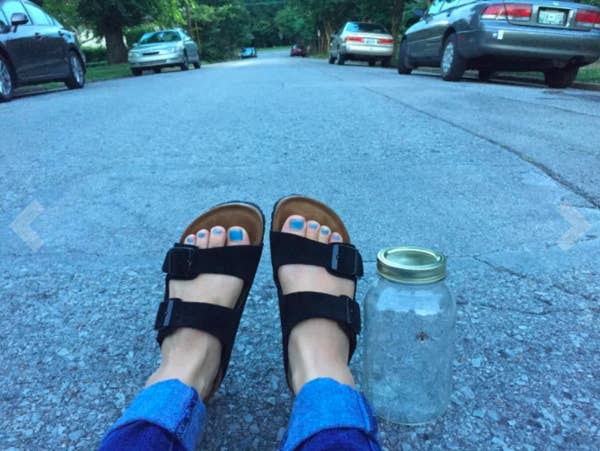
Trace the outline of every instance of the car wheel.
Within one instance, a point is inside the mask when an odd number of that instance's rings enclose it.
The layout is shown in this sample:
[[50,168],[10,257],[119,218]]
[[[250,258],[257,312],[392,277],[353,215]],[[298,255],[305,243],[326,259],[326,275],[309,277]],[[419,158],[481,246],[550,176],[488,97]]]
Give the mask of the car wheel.
[[155,74],[157,74],[161,73],[161,68],[159,67],[155,68],[153,70]]
[[494,74],[494,71],[490,69],[480,69],[478,72],[478,79],[483,82],[487,82],[491,79]]
[[197,61],[193,63],[194,68],[196,69],[200,69],[201,67],[201,58],[199,53],[197,53]]
[[401,42],[398,57],[398,62],[397,66],[399,74],[410,74],[413,69],[409,63],[408,51],[406,41]]
[[369,60],[368,63],[369,67],[371,67],[375,66],[375,61],[373,60]]
[[80,89],[84,87],[85,83],[85,70],[82,62],[78,54],[74,51],[69,51],[69,77],[65,81],[66,86],[70,89]]
[[385,68],[389,67],[391,63],[391,57],[386,57],[381,60],[381,66]]
[[184,52],[183,57],[183,61],[180,66],[180,67],[182,71],[186,71],[189,70],[189,59],[187,55],[188,54]]
[[141,76],[142,74],[142,70],[140,69],[132,68],[131,71],[133,76]]
[[447,81],[458,81],[463,75],[466,69],[466,60],[460,55],[458,51],[456,34],[451,34],[445,41],[442,54],[441,67],[442,78]]
[[10,67],[7,60],[0,54],[0,102],[5,102],[10,101],[12,97],[14,92],[15,84],[14,78]]
[[329,58],[328,60],[329,64],[334,64],[336,59],[335,57],[331,55],[331,53],[329,54]]
[[556,68],[551,70],[544,73],[545,82],[549,87],[561,89],[562,88],[566,88],[572,85],[577,75],[579,67],[577,66],[568,66],[561,69]]
[[339,49],[336,57],[335,62],[338,65],[344,65],[345,63],[345,59],[344,55],[342,55]]

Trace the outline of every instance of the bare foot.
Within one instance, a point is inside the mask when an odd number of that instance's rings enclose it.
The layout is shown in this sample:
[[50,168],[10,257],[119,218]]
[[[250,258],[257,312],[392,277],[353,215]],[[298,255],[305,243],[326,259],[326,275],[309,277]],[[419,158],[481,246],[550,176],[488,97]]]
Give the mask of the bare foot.
[[[211,393],[220,364],[222,346],[217,338],[205,332],[190,328],[180,328],[164,339],[161,348],[162,361],[160,366],[147,382],[146,386],[169,379],[177,379],[195,388],[204,401]],[[202,274],[190,281],[171,280],[169,284],[169,298],[178,298],[187,302],[205,302],[233,308],[243,288],[243,281],[235,276],[216,274]],[[220,226],[216,226],[209,230],[204,229],[186,237],[185,244],[194,245],[202,249],[226,246],[246,245],[250,244],[247,232],[241,227],[234,226],[226,230]]]
[[[316,378],[328,377],[354,387],[354,380],[348,366],[349,343],[348,338],[335,321],[321,318],[316,318],[300,322],[291,332],[288,345],[290,379],[294,393],[298,393],[304,384]],[[324,268],[316,266],[291,264],[282,266],[278,269],[278,276],[283,294],[306,291],[321,292],[337,296],[344,295],[353,298],[355,283],[351,280],[334,276]],[[324,243],[343,243],[342,238],[339,233],[330,229],[328,225],[324,225],[298,215],[288,217],[281,231],[301,236]]]

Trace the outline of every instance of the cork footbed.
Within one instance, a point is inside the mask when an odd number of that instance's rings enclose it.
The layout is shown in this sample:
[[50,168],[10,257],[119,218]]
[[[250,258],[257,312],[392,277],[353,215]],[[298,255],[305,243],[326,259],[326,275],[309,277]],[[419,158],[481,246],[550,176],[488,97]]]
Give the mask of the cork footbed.
[[180,242],[183,243],[186,237],[191,234],[196,234],[199,230],[204,229],[210,230],[213,227],[218,225],[222,226],[226,229],[233,226],[241,226],[247,231],[251,245],[260,245],[263,239],[264,223],[264,218],[259,208],[249,203],[237,202],[230,202],[215,207],[197,218],[188,226],[181,237]]
[[309,220],[314,220],[318,222],[322,225],[326,225],[334,232],[338,232],[342,237],[344,243],[350,243],[350,238],[347,230],[344,224],[338,215],[328,206],[314,199],[302,196],[292,195],[279,200],[274,209],[272,220],[272,231],[280,232],[287,218],[292,215],[300,215]]

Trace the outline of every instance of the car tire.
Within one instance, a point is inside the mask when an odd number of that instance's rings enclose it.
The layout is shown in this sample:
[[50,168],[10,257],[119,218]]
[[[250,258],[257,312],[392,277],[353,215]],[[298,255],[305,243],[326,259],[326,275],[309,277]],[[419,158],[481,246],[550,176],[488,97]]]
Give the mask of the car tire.
[[570,87],[574,82],[578,72],[579,67],[571,65],[561,69],[557,68],[551,70],[544,73],[545,83],[551,88],[555,88],[560,89]]
[[336,57],[335,62],[338,65],[344,65],[346,60],[344,56],[345,55],[342,55],[339,49]]
[[183,61],[180,66],[181,70],[184,71],[190,70],[189,69],[189,59],[187,53],[184,52],[183,57]]
[[331,55],[331,54],[330,52],[328,60],[329,64],[334,64],[335,62],[336,57],[335,59],[335,57]]
[[193,63],[194,68],[196,69],[200,69],[201,67],[201,58],[199,53],[197,53],[197,61]]
[[391,58],[390,57],[386,57],[381,60],[381,66],[385,68],[386,68],[390,67],[391,62]]
[[447,81],[456,81],[460,80],[466,70],[467,64],[466,60],[458,53],[457,39],[456,34],[451,34],[446,39],[443,46],[442,57],[440,64],[442,78]]
[[407,51],[407,46],[406,41],[402,41],[399,51],[398,56],[398,61],[397,65],[398,73],[403,75],[407,75],[412,72],[413,68],[409,63],[409,59]]
[[13,96],[16,85],[14,76],[10,65],[9,64],[7,59],[0,54],[0,102],[7,102],[11,100]]
[[371,67],[375,66],[375,60],[369,60],[368,62],[368,66]]
[[71,50],[68,55],[69,67],[69,76],[64,81],[68,89],[80,89],[84,87],[85,83],[85,71],[83,63],[80,57],[75,51]]
[[154,68],[153,70],[155,74],[160,74],[162,70],[160,67],[156,67],[158,68]]
[[487,69],[479,69],[478,72],[478,79],[482,82],[487,82],[493,77],[494,73],[494,71],[486,68]]
[[132,68],[131,71],[132,75],[135,76],[141,76],[142,74],[142,70],[140,69]]

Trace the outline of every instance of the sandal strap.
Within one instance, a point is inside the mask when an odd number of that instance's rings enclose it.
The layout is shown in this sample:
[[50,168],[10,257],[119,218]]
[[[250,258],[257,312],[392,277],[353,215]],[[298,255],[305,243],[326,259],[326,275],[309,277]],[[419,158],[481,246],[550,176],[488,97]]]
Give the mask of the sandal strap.
[[262,245],[227,246],[207,249],[200,249],[195,246],[177,243],[168,251],[163,264],[162,271],[167,273],[169,278],[179,280],[190,280],[195,278],[200,274],[204,273],[223,274],[235,276],[247,283],[253,280],[262,250]]
[[280,305],[283,329],[290,332],[296,325],[302,321],[313,318],[324,318],[336,321],[346,332],[357,336],[361,330],[361,317],[359,304],[348,296],[337,296],[316,292],[297,292],[283,296]]
[[345,243],[332,243],[328,244],[322,243],[289,233],[270,231],[272,264],[275,271],[282,265],[293,264],[304,264],[325,267],[330,274],[354,280],[363,276],[363,264],[361,255],[354,245]]
[[157,341],[161,344],[165,337],[169,335],[174,329],[185,327],[204,331],[216,337],[221,343],[224,349],[230,347],[233,340],[239,319],[239,313],[232,309],[213,304],[194,302],[185,302],[180,299],[174,298],[162,302],[159,307],[154,327],[158,332]]
[[336,321],[349,339],[349,350],[348,361],[349,363],[356,349],[357,337],[361,329],[360,307],[358,303],[347,296],[335,296],[323,293],[313,292],[298,292],[280,296],[280,315],[282,327],[282,333],[283,355],[286,378],[289,386],[292,387],[290,380],[288,350],[289,337],[294,327],[302,321],[313,318],[324,318]]

